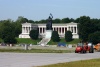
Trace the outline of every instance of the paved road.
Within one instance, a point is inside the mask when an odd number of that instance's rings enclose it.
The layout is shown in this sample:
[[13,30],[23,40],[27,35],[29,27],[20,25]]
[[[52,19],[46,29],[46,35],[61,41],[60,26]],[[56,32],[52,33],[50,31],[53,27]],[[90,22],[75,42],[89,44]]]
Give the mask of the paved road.
[[94,53],[81,54],[69,53],[0,53],[0,67],[27,67],[38,66],[51,64],[60,63],[74,61],[78,60],[82,60],[96,58],[100,58],[100,52],[96,52]]

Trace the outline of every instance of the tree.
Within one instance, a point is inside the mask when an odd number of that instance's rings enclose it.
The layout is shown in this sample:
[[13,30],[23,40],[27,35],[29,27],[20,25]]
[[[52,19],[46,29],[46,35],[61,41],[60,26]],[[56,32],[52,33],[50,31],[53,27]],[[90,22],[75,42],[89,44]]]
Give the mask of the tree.
[[57,31],[53,31],[52,33],[51,40],[54,42],[59,42],[60,40],[60,39],[59,35]]
[[77,23],[79,23],[80,18],[78,18],[74,21]]
[[95,31],[95,25],[94,24],[90,22],[90,17],[86,16],[81,16],[78,23],[79,23],[78,28],[79,33],[77,34],[79,34],[79,38],[83,40],[81,41],[88,41],[88,38],[89,34],[96,32]]
[[100,31],[98,32],[97,32],[90,34],[88,38],[90,42],[92,42],[94,44],[100,43]]
[[70,22],[74,22],[75,21],[72,17],[70,20]]
[[0,30],[0,36],[1,34],[0,38],[2,38],[3,39],[5,43],[10,44],[18,43],[17,42],[15,38],[15,36],[14,29],[15,29],[11,22],[12,21],[7,20],[5,21],[4,22],[1,27],[3,28],[1,29]]
[[34,21],[32,20],[28,20],[29,23],[34,23]]
[[14,44],[18,42],[17,41],[13,35],[10,34],[8,35],[4,38],[4,43],[10,44]]
[[60,23],[61,20],[57,18],[58,19],[54,19],[53,22],[54,23]]
[[60,21],[62,21],[62,23],[70,23],[70,19],[68,18],[64,18]]
[[42,19],[44,20],[40,20],[39,23],[46,23],[48,21],[46,20]]
[[22,28],[20,23],[15,22],[13,23],[12,24],[14,28],[13,33],[14,31],[15,37],[16,37],[20,36],[18,35],[21,34]]
[[30,38],[34,40],[37,40],[39,35],[39,31],[37,30],[31,30],[29,34]]
[[72,41],[72,32],[70,31],[66,31],[65,34],[65,41],[67,42]]
[[28,22],[28,19],[21,16],[20,15],[16,21],[17,22],[21,23],[25,23]]

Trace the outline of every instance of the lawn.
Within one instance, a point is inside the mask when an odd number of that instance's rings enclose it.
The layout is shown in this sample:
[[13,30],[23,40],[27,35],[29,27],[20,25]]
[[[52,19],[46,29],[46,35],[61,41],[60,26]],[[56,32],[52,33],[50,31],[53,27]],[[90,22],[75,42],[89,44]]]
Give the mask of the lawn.
[[57,50],[45,49],[33,49],[29,50],[19,49],[0,49],[0,52],[10,52],[23,53],[70,53],[75,51],[73,50]]
[[36,45],[38,41],[39,43],[41,40],[42,39],[34,40],[33,40],[29,38],[17,38],[17,42],[18,40],[17,44],[21,43],[19,44],[23,43],[30,44],[32,44]]
[[[17,40],[17,44],[30,44],[37,45],[37,43],[41,41],[41,39],[35,40],[33,40],[29,38],[16,38]],[[80,42],[80,39],[74,39],[70,42],[66,42],[64,38],[59,41],[67,44],[76,44]],[[48,41],[48,45],[57,45],[59,43],[57,42],[53,42],[51,39],[49,43]],[[0,41],[1,42],[3,42],[1,38]]]
[[62,63],[50,65],[44,66],[38,66],[41,67],[100,67],[100,59],[94,59],[90,60],[84,60],[71,62]]
[[[76,44],[80,42],[80,39],[73,39],[72,41],[68,42],[65,41],[65,39],[61,39],[60,42],[63,42],[67,44]],[[52,40],[47,44],[51,45],[55,45],[59,43],[57,42],[53,42]]]

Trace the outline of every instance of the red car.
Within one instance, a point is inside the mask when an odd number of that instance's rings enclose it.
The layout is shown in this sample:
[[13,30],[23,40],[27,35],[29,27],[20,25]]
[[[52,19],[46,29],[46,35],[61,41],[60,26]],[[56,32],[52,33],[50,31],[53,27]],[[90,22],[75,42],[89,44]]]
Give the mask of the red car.
[[93,45],[91,43],[85,44],[87,43],[78,43],[76,49],[75,48],[75,53],[84,53],[89,52],[90,53],[94,53]]

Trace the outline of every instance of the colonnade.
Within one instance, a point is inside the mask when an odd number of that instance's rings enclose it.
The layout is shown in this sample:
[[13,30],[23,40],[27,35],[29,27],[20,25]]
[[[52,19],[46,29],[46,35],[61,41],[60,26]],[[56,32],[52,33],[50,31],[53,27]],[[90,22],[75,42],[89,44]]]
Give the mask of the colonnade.
[[29,33],[32,29],[32,27],[22,27],[22,33]]
[[[66,31],[70,31],[74,34],[75,33],[77,33],[77,27],[75,26],[62,27],[61,26],[59,27],[53,27],[53,31],[58,31],[59,34],[65,34]],[[28,33],[34,28],[31,27],[22,27],[22,33]],[[44,34],[46,30],[46,27],[38,27],[39,31],[40,34]]]
[[[71,26],[73,27],[70,26],[68,27],[53,27],[53,31],[58,31],[59,34],[65,34],[66,31],[71,31],[73,33],[77,33],[77,27],[75,26]],[[46,27],[39,27],[39,32],[40,34],[44,34],[46,30]]]

